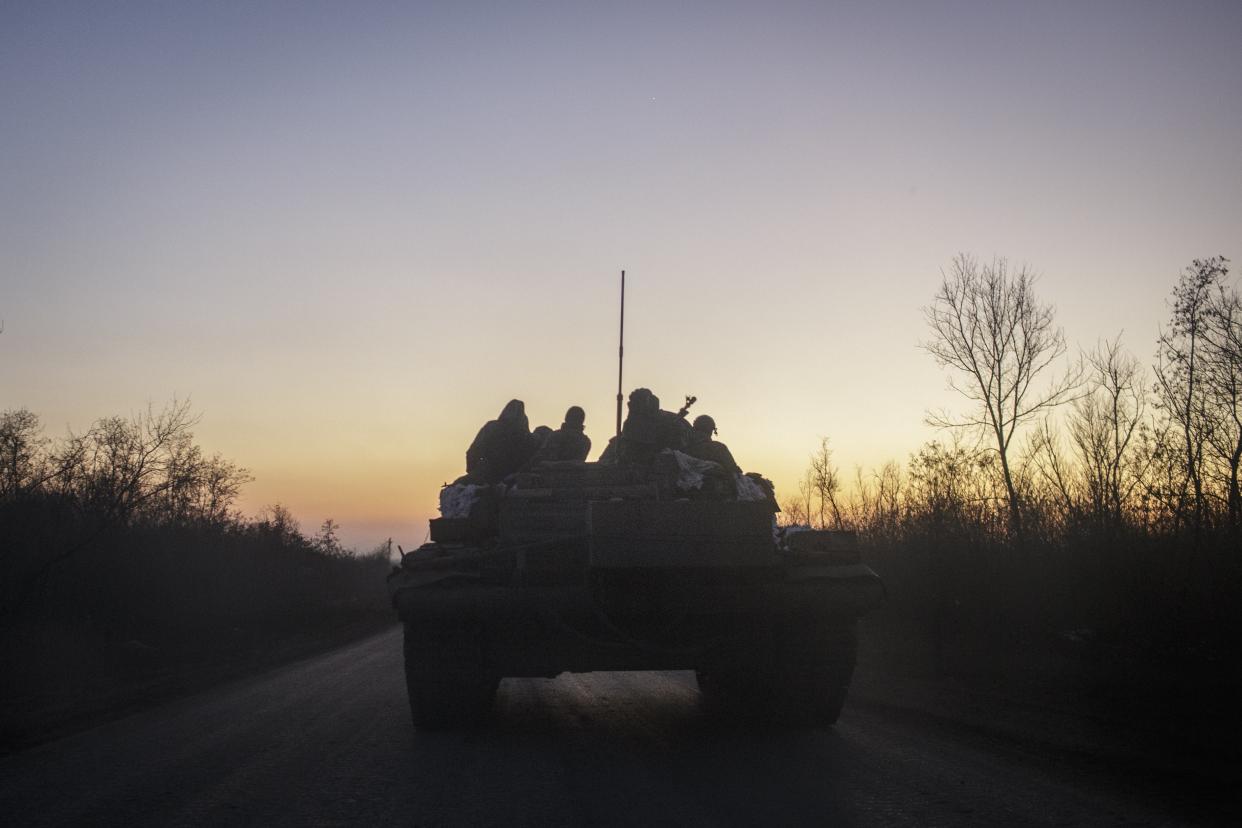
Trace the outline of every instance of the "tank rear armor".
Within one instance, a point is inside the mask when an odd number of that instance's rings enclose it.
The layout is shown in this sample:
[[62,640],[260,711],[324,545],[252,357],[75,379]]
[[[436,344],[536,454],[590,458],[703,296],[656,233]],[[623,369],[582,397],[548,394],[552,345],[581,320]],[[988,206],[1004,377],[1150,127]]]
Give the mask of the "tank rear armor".
[[788,725],[824,727],[837,721],[855,667],[858,619],[883,600],[883,587],[877,575],[860,561],[856,536],[848,532],[774,530],[774,499],[708,499],[678,488],[675,468],[658,462],[650,470],[583,462],[550,462],[518,475],[510,486],[473,487],[466,504],[456,500],[456,514],[432,521],[432,541],[406,555],[387,580],[393,604],[405,626],[405,669],[414,724],[421,728],[453,727],[479,719],[490,709],[500,678],[602,670],[695,670],[706,704],[729,715]]

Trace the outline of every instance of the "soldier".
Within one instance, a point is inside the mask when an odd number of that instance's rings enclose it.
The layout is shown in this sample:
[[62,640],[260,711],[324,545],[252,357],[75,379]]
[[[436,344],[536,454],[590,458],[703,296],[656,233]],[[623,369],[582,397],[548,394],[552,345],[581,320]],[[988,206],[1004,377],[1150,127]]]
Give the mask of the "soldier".
[[531,461],[532,466],[542,461],[584,461],[589,454],[591,447],[591,440],[584,432],[585,411],[579,406],[572,406],[567,410],[561,428],[550,433]]
[[716,425],[713,418],[707,415],[699,415],[693,422],[689,445],[685,448],[686,453],[699,459],[715,462],[731,474],[742,474],[727,445],[712,439],[716,431]]
[[519,470],[530,458],[535,448],[522,400],[513,399],[505,406],[498,418],[485,424],[479,431],[466,453],[467,475],[472,483],[487,484],[498,483]]
[[646,388],[638,388],[629,395],[628,413],[619,439],[616,444],[616,457],[619,462],[627,464],[649,465],[656,454],[667,448],[682,450],[685,446],[687,429],[684,420],[675,413],[661,410],[659,398]]
[[531,434],[532,454],[532,463],[535,455],[538,455],[554,432],[551,428],[545,425],[540,425],[532,430]]

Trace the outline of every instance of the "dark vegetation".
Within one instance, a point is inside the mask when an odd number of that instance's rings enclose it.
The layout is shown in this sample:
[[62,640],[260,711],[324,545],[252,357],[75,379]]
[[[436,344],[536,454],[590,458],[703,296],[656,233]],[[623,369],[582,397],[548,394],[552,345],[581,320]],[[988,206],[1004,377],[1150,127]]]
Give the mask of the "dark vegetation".
[[903,467],[893,461],[844,485],[826,440],[814,455],[799,494],[782,503],[785,521],[860,530],[870,562],[885,579],[891,600],[867,625],[872,655],[888,669],[943,678],[1037,703],[1067,705],[1125,725],[1139,722],[1180,742],[1233,751],[1242,727],[1237,701],[1242,688],[1242,504],[1238,466],[1242,457],[1242,301],[1222,257],[1196,261],[1182,274],[1173,291],[1150,373],[1113,338],[1066,365],[1064,337],[1053,325],[1053,309],[1035,299],[1031,274],[959,256],[926,313],[932,335],[925,349],[951,371],[953,385],[967,401],[963,412],[929,414],[929,421],[950,429],[944,440],[925,444]]
[[45,436],[37,417],[26,409],[0,412],[0,745],[15,746],[116,712],[147,698],[158,698],[293,657],[378,627],[391,617],[382,580],[390,565],[388,543],[363,556],[342,548],[330,519],[313,538],[305,536],[286,509],[275,505],[256,518],[244,518],[233,505],[249,474],[225,458],[205,455],[192,436],[193,417],[187,403],[131,418],[101,418],[85,433],[54,441]]
[[[1242,728],[1236,702],[1242,689],[1242,328],[1242,302],[1222,257],[1194,261],[1175,284],[1150,371],[1114,337],[1071,360],[1051,306],[1039,302],[1031,273],[962,256],[953,262],[927,312],[930,334],[926,347],[966,401],[961,411],[928,415],[948,432],[907,459],[843,480],[826,439],[814,454],[799,492],[782,502],[784,521],[860,530],[867,556],[889,586],[889,603],[865,623],[864,655],[894,673],[948,679],[1034,703],[1065,705],[1126,725],[1139,721],[1180,740],[1228,749]],[[391,551],[386,545],[360,556],[341,548],[332,520],[308,538],[279,505],[248,519],[233,508],[247,471],[193,443],[189,406],[176,403],[159,413],[99,420],[85,433],[51,441],[32,412],[12,409],[0,416],[0,742],[14,745],[135,696],[135,687],[158,694],[289,657],[389,619],[383,583]]]

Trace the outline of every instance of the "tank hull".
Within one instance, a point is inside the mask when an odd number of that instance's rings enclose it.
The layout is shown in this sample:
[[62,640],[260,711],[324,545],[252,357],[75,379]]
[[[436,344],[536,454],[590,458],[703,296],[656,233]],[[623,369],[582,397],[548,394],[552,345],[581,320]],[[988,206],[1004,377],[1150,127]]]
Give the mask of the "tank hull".
[[486,629],[486,660],[501,677],[554,676],[567,671],[669,669],[696,669],[717,650],[735,648],[743,641],[769,634],[801,635],[819,628],[837,628],[854,622],[883,600],[883,587],[877,575],[863,564],[821,568],[811,577],[799,577],[798,571],[772,573],[770,579],[725,583],[694,583],[692,578],[661,577],[651,573],[623,586],[510,586],[466,581],[460,578],[433,586],[393,587],[393,603],[401,620],[415,629],[474,623]]
[[[853,672],[857,648],[857,621],[884,599],[881,579],[859,560],[857,542],[850,533],[804,532],[787,539],[774,535],[772,503],[663,498],[669,485],[627,478],[574,487],[545,475],[539,485],[507,490],[495,499],[495,513],[473,512],[448,534],[406,556],[388,580],[393,605],[405,626],[406,673],[414,724],[425,729],[459,725],[485,714],[501,679],[604,670],[695,670],[707,703],[731,714],[801,726],[827,726],[837,719]],[[481,525],[498,527],[495,536],[476,541]],[[587,476],[615,474],[586,466]]]

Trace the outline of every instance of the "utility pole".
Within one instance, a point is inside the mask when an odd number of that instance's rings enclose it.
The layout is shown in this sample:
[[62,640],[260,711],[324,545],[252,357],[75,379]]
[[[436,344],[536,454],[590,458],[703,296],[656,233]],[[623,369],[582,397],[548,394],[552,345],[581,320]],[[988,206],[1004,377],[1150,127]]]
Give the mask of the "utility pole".
[[619,352],[618,381],[616,401],[616,437],[620,437],[622,426],[623,375],[624,341],[624,318],[625,296],[625,271],[621,270],[620,332],[619,339]]

